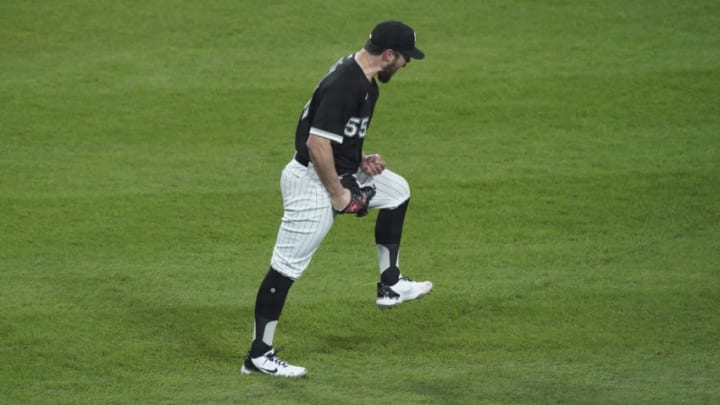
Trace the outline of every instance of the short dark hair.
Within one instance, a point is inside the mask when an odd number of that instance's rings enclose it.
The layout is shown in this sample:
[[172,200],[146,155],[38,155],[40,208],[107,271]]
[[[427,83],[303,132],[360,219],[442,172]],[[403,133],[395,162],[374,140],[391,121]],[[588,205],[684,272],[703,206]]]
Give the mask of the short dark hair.
[[373,43],[369,37],[363,48],[369,53],[376,56],[381,54],[383,53],[385,49],[384,48]]

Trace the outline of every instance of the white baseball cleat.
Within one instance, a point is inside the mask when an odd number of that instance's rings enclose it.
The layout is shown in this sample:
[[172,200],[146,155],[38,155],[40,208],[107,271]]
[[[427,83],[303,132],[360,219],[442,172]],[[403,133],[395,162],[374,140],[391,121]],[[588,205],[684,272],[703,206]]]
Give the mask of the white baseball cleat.
[[401,276],[397,283],[390,285],[386,285],[381,282],[377,284],[377,305],[382,309],[394,307],[404,302],[420,298],[428,294],[432,291],[433,285],[431,281],[416,282]]
[[253,358],[248,354],[241,369],[241,373],[246,375],[256,373],[260,373],[273,376],[286,377],[303,377],[307,374],[307,370],[303,367],[291,365],[277,357],[274,349],[272,349],[261,356]]

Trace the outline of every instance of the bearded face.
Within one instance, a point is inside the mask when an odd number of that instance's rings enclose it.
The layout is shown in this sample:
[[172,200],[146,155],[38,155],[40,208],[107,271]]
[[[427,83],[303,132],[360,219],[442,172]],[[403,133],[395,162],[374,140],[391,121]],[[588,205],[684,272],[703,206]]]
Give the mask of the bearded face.
[[395,72],[396,71],[390,71],[386,69],[387,70],[383,70],[378,73],[378,78],[380,82],[384,83],[388,83],[391,79]]
[[391,79],[394,74],[401,68],[405,66],[409,63],[410,58],[403,55],[399,52],[396,51],[392,54],[394,55],[392,61],[388,63],[387,67],[379,72],[378,73],[378,80],[383,83],[388,83]]

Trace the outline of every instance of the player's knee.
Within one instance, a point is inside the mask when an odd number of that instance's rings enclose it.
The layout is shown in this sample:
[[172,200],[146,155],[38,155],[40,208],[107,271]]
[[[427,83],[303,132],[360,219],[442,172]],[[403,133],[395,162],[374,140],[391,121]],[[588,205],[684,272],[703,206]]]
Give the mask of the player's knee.
[[400,198],[403,202],[407,201],[410,198],[411,194],[409,184],[405,178],[400,176],[399,175],[398,190],[401,197]]
[[275,260],[271,260],[271,266],[275,271],[283,276],[288,278],[294,281],[300,278],[304,272],[305,268],[304,266],[291,265],[286,262]]

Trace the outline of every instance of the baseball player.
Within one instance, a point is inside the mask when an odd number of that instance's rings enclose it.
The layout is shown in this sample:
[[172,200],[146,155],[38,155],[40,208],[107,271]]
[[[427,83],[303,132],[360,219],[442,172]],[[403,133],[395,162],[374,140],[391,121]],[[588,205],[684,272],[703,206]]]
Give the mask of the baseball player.
[[408,26],[398,21],[384,21],[375,26],[362,49],[339,60],[320,81],[301,114],[295,136],[295,155],[282,171],[281,184],[284,212],[273,251],[269,270],[259,288],[256,301],[254,334],[252,344],[241,370],[242,374],[261,373],[275,376],[302,377],[308,372],[305,368],[289,364],[279,359],[273,345],[275,330],[290,287],[305,271],[312,257],[330,229],[336,215],[345,214],[364,216],[371,209],[379,209],[375,229],[375,237],[380,273],[376,303],[381,308],[389,308],[430,293],[433,286],[429,281],[415,282],[400,273],[398,257],[403,224],[410,197],[409,185],[404,178],[388,169],[380,154],[364,154],[363,146],[379,95],[377,81],[388,83],[394,74],[414,59],[423,59],[425,54],[415,47],[415,32]]

